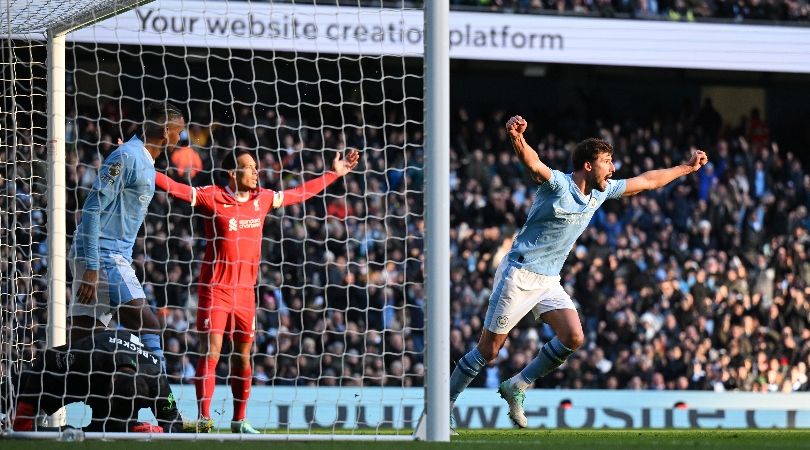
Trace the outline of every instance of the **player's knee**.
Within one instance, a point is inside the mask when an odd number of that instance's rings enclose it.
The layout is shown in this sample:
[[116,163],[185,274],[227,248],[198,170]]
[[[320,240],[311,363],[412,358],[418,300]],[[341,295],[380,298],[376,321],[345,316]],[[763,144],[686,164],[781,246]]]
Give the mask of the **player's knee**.
[[584,343],[585,338],[583,333],[581,329],[573,330],[559,337],[560,341],[567,347],[572,350],[576,350],[581,347]]
[[232,358],[232,364],[236,366],[237,368],[242,369],[250,367],[251,358],[249,354],[233,354],[231,360]]

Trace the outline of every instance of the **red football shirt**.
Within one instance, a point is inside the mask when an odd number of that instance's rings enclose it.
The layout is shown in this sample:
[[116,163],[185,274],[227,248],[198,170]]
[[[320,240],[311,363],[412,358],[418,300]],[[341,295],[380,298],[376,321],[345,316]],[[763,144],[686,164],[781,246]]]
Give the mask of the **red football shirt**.
[[278,192],[261,188],[252,191],[248,199],[240,202],[230,188],[213,185],[195,188],[174,181],[158,171],[155,178],[156,187],[166,191],[170,195],[202,209],[204,213],[212,216],[205,222],[205,234],[207,243],[199,280],[202,286],[209,286],[213,288],[251,289],[255,287],[261,255],[262,231],[265,217],[270,209],[303,202],[322,191],[339,177],[333,172],[329,172],[298,187]]
[[282,195],[274,191],[260,188],[252,192],[247,201],[239,201],[229,188],[214,185],[194,189],[191,205],[200,208],[206,213],[213,216],[205,221],[205,235],[207,243],[199,280],[201,284],[213,287],[240,288],[253,289],[256,283],[258,268],[261,256],[261,243],[264,220],[270,209],[281,205]]

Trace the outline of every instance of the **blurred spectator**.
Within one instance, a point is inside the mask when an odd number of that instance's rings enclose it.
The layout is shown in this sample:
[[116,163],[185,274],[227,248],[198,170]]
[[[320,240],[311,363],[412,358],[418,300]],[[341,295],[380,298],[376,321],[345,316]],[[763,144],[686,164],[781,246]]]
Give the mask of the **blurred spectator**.
[[[612,0],[450,0],[451,10],[511,13],[586,15],[607,17],[693,21],[703,18],[716,19],[723,19],[736,22],[750,22],[760,24],[775,24],[781,21],[796,21],[807,22],[810,18],[810,4],[805,0]],[[328,5],[363,6],[379,8],[381,5],[396,8],[421,8],[424,2],[419,0],[317,0],[317,3]]]

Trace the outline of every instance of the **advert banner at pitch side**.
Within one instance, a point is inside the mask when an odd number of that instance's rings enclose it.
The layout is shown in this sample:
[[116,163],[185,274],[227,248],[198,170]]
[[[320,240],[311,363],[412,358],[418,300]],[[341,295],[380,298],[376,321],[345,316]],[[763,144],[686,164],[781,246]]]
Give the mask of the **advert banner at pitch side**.
[[[451,12],[449,17],[451,58],[485,60],[731,70],[810,73],[810,27],[764,26],[562,17],[489,13]],[[147,45],[151,46],[237,48],[272,51],[357,55],[395,55],[420,56],[423,50],[423,16],[420,10],[397,11],[367,8],[237,2],[159,0],[67,35],[71,41]]]
[[[529,390],[526,395],[525,410],[531,428],[675,428],[710,429],[721,428],[810,428],[810,393],[723,393],[688,391]],[[289,428],[294,429],[327,428],[349,429],[364,428],[387,428],[414,429],[424,407],[424,388],[327,387],[275,387],[253,386],[247,409],[247,419],[258,428]],[[494,389],[471,388],[466,390],[459,399],[454,410],[458,425],[463,428],[511,428],[507,406]],[[214,420],[219,428],[229,428],[232,415],[232,400],[229,386],[219,385],[215,391],[211,406]],[[172,385],[178,407],[185,419],[196,417],[196,404],[194,387],[190,385]],[[67,408],[68,424],[82,426],[89,423],[90,413],[88,408],[75,404]],[[141,410],[140,420],[154,420],[149,410]]]

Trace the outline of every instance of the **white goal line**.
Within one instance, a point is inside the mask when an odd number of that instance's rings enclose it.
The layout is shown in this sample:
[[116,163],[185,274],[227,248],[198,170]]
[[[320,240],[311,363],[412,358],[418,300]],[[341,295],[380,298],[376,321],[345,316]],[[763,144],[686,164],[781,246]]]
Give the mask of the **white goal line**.
[[68,432],[8,432],[0,436],[0,441],[7,439],[40,439],[70,441],[93,440],[165,440],[176,441],[181,440],[186,441],[190,440],[211,441],[412,441],[416,439],[412,434],[390,435],[380,435],[300,434],[279,433],[255,434],[183,433],[168,433],[84,432],[77,430],[72,430]]

